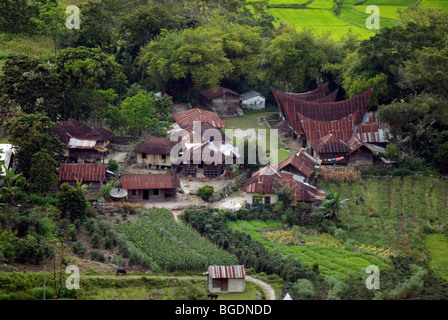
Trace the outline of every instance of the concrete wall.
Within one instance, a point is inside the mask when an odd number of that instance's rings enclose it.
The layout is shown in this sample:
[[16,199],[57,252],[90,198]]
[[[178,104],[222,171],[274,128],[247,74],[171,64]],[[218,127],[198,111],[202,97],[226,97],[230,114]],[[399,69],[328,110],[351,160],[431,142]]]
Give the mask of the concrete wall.
[[208,283],[208,287],[209,291],[213,293],[228,292],[244,292],[245,290],[245,279],[215,279],[215,280],[222,281],[226,281],[227,280],[227,290],[223,291],[221,287],[214,287],[213,282],[214,284],[214,279],[211,279],[209,276]]
[[[133,190],[131,189],[126,191],[128,191],[127,199],[130,201],[160,201],[165,199],[165,192],[164,188],[159,190],[159,195],[154,195],[154,190],[135,190],[135,195],[133,194]],[[143,200],[143,196],[145,191],[147,191],[149,196],[148,200]]]
[[141,153],[137,153],[137,164],[144,166],[146,165],[149,169],[149,166],[162,166],[171,167],[172,163],[169,155],[166,155],[166,160],[164,163],[162,160],[162,155],[154,154],[146,154],[146,159],[143,159],[143,158]]
[[[264,205],[265,198],[266,196],[270,196],[271,200],[271,203],[269,204],[273,205],[278,199],[278,196],[275,194],[266,194],[262,197],[263,203]],[[253,198],[254,196],[256,197],[260,195],[257,193],[247,193],[246,196],[246,201],[248,204],[252,204],[253,202]]]
[[[265,108],[265,99],[260,97],[253,97],[255,98],[247,99],[242,101],[242,106],[243,108],[252,109],[256,109],[256,110]],[[244,103],[252,103],[252,105],[244,105]],[[255,106],[254,102],[257,101],[257,103]]]

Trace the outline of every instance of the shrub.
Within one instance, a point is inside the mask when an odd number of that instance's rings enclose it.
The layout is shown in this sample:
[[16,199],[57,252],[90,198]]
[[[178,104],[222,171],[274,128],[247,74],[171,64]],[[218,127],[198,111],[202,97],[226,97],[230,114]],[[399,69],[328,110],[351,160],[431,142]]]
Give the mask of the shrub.
[[197,194],[204,200],[207,200],[213,195],[214,191],[214,187],[210,185],[205,185],[201,187],[197,190]]
[[124,258],[120,255],[117,255],[115,254],[111,256],[111,263],[121,268],[125,266],[125,262]]
[[118,162],[114,159],[109,159],[107,164],[106,166],[107,170],[109,170],[115,173],[120,173],[119,166]]
[[104,262],[105,260],[105,258],[103,254],[98,251],[94,250],[90,252],[90,254],[91,260],[95,260],[97,261]]
[[313,283],[310,280],[306,279],[299,279],[294,283],[293,288],[294,292],[299,295],[306,298],[313,298],[315,295],[315,291]]
[[85,219],[89,205],[87,201],[83,190],[79,188],[75,189],[67,183],[63,183],[60,188],[61,192],[57,196],[58,201],[57,206],[61,213],[67,215],[73,221],[77,219]]
[[40,227],[40,234],[44,236],[50,236],[50,237],[54,236],[56,229],[56,227],[54,221],[48,218],[42,218],[39,223]]
[[72,249],[74,254],[76,254],[83,258],[87,251],[87,250],[84,245],[80,241],[76,241],[73,245]]
[[49,258],[53,256],[54,252],[53,248],[47,244],[40,241],[34,237],[28,235],[26,239],[18,239],[15,247],[16,253],[16,260],[21,263],[30,263],[39,264],[45,258]]
[[[34,300],[43,300],[44,296],[44,289],[42,288],[34,288],[33,291],[32,296]],[[45,290],[45,297],[46,299],[50,299],[55,295],[54,292],[53,288],[47,286]]]
[[102,243],[102,239],[101,235],[97,232],[95,232],[92,236],[90,240],[90,242],[94,248],[98,248],[101,247]]

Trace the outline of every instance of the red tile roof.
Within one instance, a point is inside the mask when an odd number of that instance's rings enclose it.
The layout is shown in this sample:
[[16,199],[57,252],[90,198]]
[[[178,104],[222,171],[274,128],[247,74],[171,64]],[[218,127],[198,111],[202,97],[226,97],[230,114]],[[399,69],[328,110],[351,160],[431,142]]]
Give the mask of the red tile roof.
[[227,279],[244,279],[245,277],[245,273],[244,266],[240,265],[228,266],[224,266],[212,265],[214,266],[209,266],[209,274],[212,279],[218,279],[222,278]]
[[106,164],[69,164],[63,163],[59,165],[59,172],[58,176],[60,181],[70,181],[81,180],[84,182],[101,182],[105,181],[106,169]]
[[317,160],[306,152],[303,148],[299,153],[292,155],[278,165],[278,170],[280,171],[290,165],[294,167],[299,171],[302,172],[305,176],[310,177],[314,169],[317,164]]
[[357,111],[355,113],[341,119],[333,121],[321,121],[313,120],[302,115],[298,114],[299,119],[308,141],[311,143],[324,137],[331,134],[340,139],[346,142],[353,134],[357,116]]
[[347,144],[343,141],[331,134],[330,134],[326,136],[314,141],[315,142],[311,143],[311,147],[319,154],[331,154],[343,153],[347,153],[351,152]]
[[177,143],[168,140],[164,138],[154,137],[152,137],[146,141],[142,144],[138,145],[133,151],[133,152],[138,153],[155,154],[164,155],[170,155],[172,147]]
[[188,110],[181,112],[179,112],[172,115],[177,124],[182,128],[184,128],[192,126],[194,121],[206,122],[212,125],[213,127],[218,128],[227,127],[223,121],[216,113],[202,109],[196,108],[194,109]]
[[180,187],[180,180],[178,174],[122,174],[121,176],[122,188],[128,190],[139,190],[162,189],[175,189]]
[[335,102],[324,102],[304,101],[292,98],[286,94],[278,90],[274,94],[281,108],[284,112],[294,131],[298,134],[305,134],[297,115],[299,113],[308,118],[320,121],[332,121],[341,119],[357,112],[356,121],[357,125],[362,123],[372,91],[371,89],[357,96],[347,100]]
[[200,94],[202,95],[209,100],[212,100],[221,96],[226,93],[230,93],[230,94],[235,96],[239,98],[239,94],[233,90],[219,86],[217,90],[207,89],[201,91]]

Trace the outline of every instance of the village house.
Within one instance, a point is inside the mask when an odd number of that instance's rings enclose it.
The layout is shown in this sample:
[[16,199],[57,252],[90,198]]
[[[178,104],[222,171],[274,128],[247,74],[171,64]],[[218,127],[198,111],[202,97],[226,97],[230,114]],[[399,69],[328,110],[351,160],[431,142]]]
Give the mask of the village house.
[[361,142],[356,136],[354,136],[346,142],[350,149],[350,153],[349,160],[351,166],[356,166],[360,167],[373,165],[380,166],[386,168],[390,168],[395,163],[392,161],[390,161],[385,158],[384,155],[386,151],[383,147],[368,143]]
[[319,165],[331,165],[335,164],[342,165],[347,165],[349,161],[350,150],[347,144],[343,141],[332,134],[329,134],[311,143],[311,151],[316,159],[319,160]]
[[318,162],[317,160],[306,152],[305,149],[301,149],[298,153],[292,155],[283,161],[279,164],[277,170],[283,172],[290,173],[298,177],[301,182],[309,183],[315,167],[317,166]]
[[297,204],[297,202],[304,202],[311,205],[321,193],[312,185],[302,182],[292,174],[284,172],[280,172],[272,166],[267,165],[256,172],[247,180],[243,187],[242,191],[246,193],[246,202],[248,205],[269,207],[275,203],[278,199],[277,190],[283,186],[286,186],[292,188],[294,193],[294,199],[290,205],[294,208]]
[[63,155],[67,162],[82,163],[94,163],[98,161],[103,161],[109,150],[108,147],[115,135],[111,132],[101,127],[97,127],[93,129],[82,123],[74,119],[69,119],[66,123],[54,125],[53,133],[57,135],[66,146]]
[[142,144],[138,145],[133,151],[137,156],[137,165],[147,168],[171,168],[172,164],[170,154],[172,149],[176,143],[163,138],[156,137],[152,137],[146,141]]
[[180,186],[179,174],[122,174],[121,177],[122,189],[127,190],[127,200],[132,201],[162,201],[166,199],[176,199],[176,191]]
[[240,107],[240,98],[238,93],[230,89],[219,86],[217,90],[207,89],[201,91],[199,101],[201,105],[212,110],[222,117],[235,116],[242,115],[243,113]]
[[214,293],[243,292],[245,291],[245,271],[243,265],[223,266],[225,265],[211,265],[205,273],[208,277],[207,285],[210,292]]
[[175,122],[172,127],[178,126],[181,128],[193,127],[194,122],[207,122],[215,128],[225,128],[226,126],[224,122],[217,113],[202,109],[197,108],[175,113],[173,115]]
[[106,164],[81,164],[61,163],[59,167],[58,177],[61,185],[63,183],[69,183],[72,187],[76,187],[77,180],[88,186],[88,193],[99,193],[103,184],[107,182],[106,175]]
[[240,99],[241,105],[244,108],[257,110],[266,108],[265,107],[265,97],[263,96],[259,93],[255,91],[250,91],[240,95]]

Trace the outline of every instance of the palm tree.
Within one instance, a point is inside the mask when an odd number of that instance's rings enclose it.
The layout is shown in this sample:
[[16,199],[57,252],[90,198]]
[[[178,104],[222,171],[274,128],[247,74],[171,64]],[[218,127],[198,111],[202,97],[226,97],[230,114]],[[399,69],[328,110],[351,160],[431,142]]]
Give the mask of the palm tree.
[[10,225],[10,219],[13,205],[15,205],[17,196],[22,192],[22,188],[16,184],[21,176],[22,178],[22,173],[16,174],[13,168],[7,169],[7,167],[3,164],[4,169],[5,173],[4,179],[7,184],[0,189],[6,200],[7,224],[9,229]]
[[331,220],[336,221],[338,218],[339,213],[343,208],[343,203],[347,201],[349,199],[341,199],[340,192],[335,191],[334,189],[324,191],[326,195],[320,208],[324,210],[324,217],[328,219],[333,219]]

